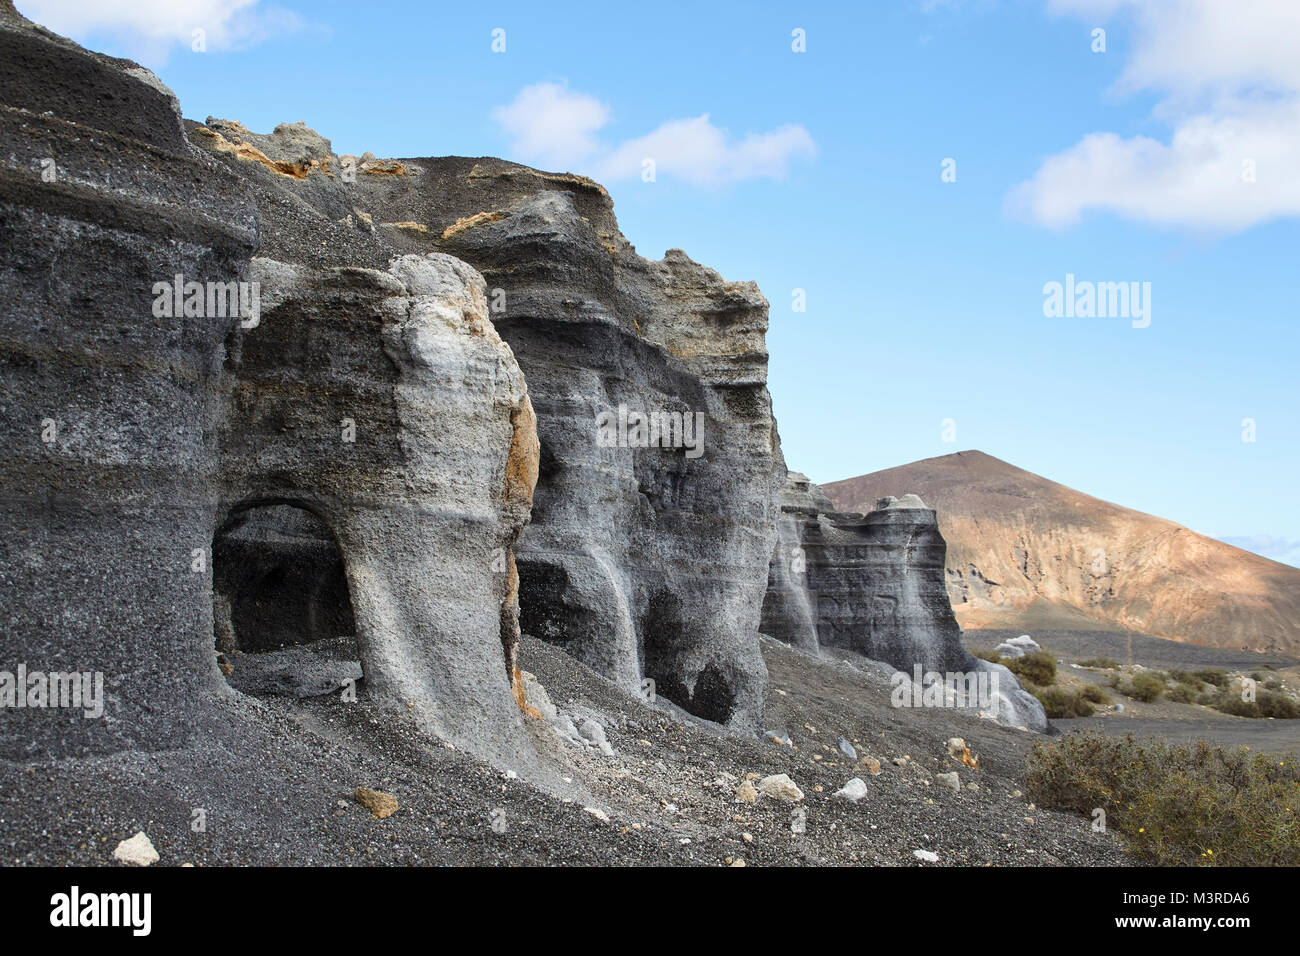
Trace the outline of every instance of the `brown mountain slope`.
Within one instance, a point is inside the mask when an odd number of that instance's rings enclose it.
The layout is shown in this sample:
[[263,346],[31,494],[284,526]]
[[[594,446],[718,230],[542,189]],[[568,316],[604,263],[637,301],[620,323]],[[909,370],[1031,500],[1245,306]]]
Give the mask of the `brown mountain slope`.
[[940,529],[948,544],[948,591],[962,627],[1110,629],[1117,625],[1152,635],[1198,644],[1294,654],[1300,653],[1300,570],[1207,538],[1173,522],[1111,504],[1043,478],[976,450],[929,459],[821,486],[839,510],[868,511],[881,496],[917,493],[937,512]]

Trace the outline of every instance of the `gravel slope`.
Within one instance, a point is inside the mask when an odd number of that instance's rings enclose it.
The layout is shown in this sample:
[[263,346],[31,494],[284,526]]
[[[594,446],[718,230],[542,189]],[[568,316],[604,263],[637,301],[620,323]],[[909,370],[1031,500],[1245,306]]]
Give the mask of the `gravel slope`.
[[[554,783],[555,795],[420,735],[404,715],[383,713],[364,698],[346,705],[336,695],[309,699],[232,697],[213,704],[186,750],[26,765],[0,763],[0,859],[7,864],[111,864],[115,845],[143,828],[166,864],[527,864],[698,865],[851,864],[924,865],[912,851],[931,850],[942,864],[1116,865],[1128,862],[1112,837],[1092,833],[1085,819],[1032,808],[1014,794],[1031,736],[947,711],[892,710],[887,680],[872,662],[813,661],[772,640],[762,642],[771,679],[767,725],[788,734],[793,747],[722,731],[671,707],[634,700],[553,648],[525,638],[520,663],[540,680],[561,712],[602,722],[616,755],[566,745],[543,720],[527,720],[543,762],[533,773]],[[763,796],[754,804],[739,802],[733,792],[747,774],[788,774],[806,795],[798,805]],[[386,820],[374,817],[351,798],[359,785],[394,794],[400,809]],[[981,759],[979,771],[955,764],[945,755],[944,740],[962,735]],[[841,735],[882,763],[878,777],[852,764],[835,748]],[[856,805],[831,795],[853,775],[866,781],[867,795]],[[959,793],[937,785],[935,774],[956,768],[964,787]],[[195,808],[206,811],[206,831],[194,832]],[[806,820],[803,833],[792,832],[797,809]],[[891,758],[910,756],[900,768]]]

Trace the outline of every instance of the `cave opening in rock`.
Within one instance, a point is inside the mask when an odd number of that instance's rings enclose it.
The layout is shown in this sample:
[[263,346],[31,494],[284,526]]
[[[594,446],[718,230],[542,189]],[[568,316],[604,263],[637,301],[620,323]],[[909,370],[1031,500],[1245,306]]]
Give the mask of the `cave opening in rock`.
[[735,694],[722,670],[712,661],[694,675],[693,689],[687,685],[688,673],[685,662],[690,650],[689,636],[690,626],[680,600],[674,593],[662,589],[652,596],[641,621],[641,650],[644,675],[655,681],[657,693],[695,716],[719,723],[726,723],[734,712]]
[[312,512],[292,504],[278,503],[237,509],[215,533],[212,548],[214,641],[219,666],[232,687],[245,693],[306,698],[355,689],[364,674],[342,552],[330,527]]

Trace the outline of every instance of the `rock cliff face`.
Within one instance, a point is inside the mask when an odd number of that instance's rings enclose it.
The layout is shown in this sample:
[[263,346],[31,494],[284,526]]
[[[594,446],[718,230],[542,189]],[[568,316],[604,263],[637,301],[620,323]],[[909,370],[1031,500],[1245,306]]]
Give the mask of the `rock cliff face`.
[[[0,0],[0,252],[0,404],[5,412],[0,610],[7,657],[43,671],[103,672],[108,689],[104,721],[13,708],[0,712],[5,756],[179,746],[207,705],[230,686],[277,683],[268,666],[245,666],[242,655],[352,640],[366,695],[414,714],[425,729],[502,765],[524,766],[534,756],[519,715],[528,708],[515,654],[522,627],[633,692],[652,692],[703,718],[748,729],[761,727],[767,674],[758,642],[760,624],[802,648],[847,647],[906,668],[968,666],[942,585],[943,545],[930,510],[905,500],[865,516],[833,514],[812,487],[788,487],[766,383],[767,302],[753,283],[730,282],[672,249],[659,262],[641,258],[619,232],[608,193],[593,181],[488,159],[383,159],[335,154],[329,141],[299,122],[261,136],[230,120],[183,121],[172,94],[140,66],[95,55],[28,23]],[[797,547],[809,563],[798,572],[780,556]],[[327,666],[302,684],[332,687]]]
[[639,257],[618,230],[609,196],[599,185],[578,176],[549,174],[493,159],[380,159],[335,155],[328,141],[300,124],[284,124],[265,137],[227,120],[190,125],[191,140],[248,181],[265,221],[263,251],[281,261],[336,266],[382,263],[397,253],[449,252],[482,272],[486,280],[492,322],[521,364],[537,414],[542,457],[531,522],[516,548],[523,629],[557,645],[630,691],[652,690],[700,717],[755,728],[760,721],[766,676],[757,641],[758,621],[774,539],[782,470],[766,383],[766,301],[753,283],[729,282],[674,249],[658,262]]
[[[253,647],[245,605],[213,590],[213,567],[253,510],[297,508],[310,513],[336,542],[348,593],[339,601],[335,561],[303,565],[298,590],[313,594],[332,586],[339,617],[304,629],[355,627],[367,693],[414,711],[427,729],[501,761],[521,759],[529,751],[511,686],[517,633],[516,577],[509,550],[527,518],[538,459],[533,415],[518,365],[489,322],[484,280],[467,264],[441,254],[386,257],[374,266],[339,268],[253,257],[262,239],[254,189],[189,143],[175,101],[155,77],[133,64],[97,56],[24,21],[7,5],[0,7],[0,223],[0,286],[0,395],[5,461],[0,473],[0,578],[6,666],[22,665],[29,674],[103,674],[104,714],[98,720],[57,702],[29,676],[26,707],[0,710],[4,757],[179,746],[224,683],[213,652],[216,640]],[[257,538],[220,587],[258,580]],[[294,632],[297,607],[287,600],[272,616],[284,633]]]
[[912,676],[919,665],[923,673],[998,674],[997,690],[970,707],[1006,724],[1041,731],[1047,727],[1043,709],[1006,669],[974,658],[966,650],[945,589],[945,542],[938,529],[935,513],[915,494],[882,497],[867,514],[837,512],[823,491],[801,474],[791,473],[783,490],[778,544],[773,554],[761,624],[763,632],[809,652],[827,648],[845,649],[888,663]]

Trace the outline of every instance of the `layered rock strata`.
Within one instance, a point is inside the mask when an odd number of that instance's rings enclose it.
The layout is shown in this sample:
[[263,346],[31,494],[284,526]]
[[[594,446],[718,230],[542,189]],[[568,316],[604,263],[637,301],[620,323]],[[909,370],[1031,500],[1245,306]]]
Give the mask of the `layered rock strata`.
[[[338,545],[349,616],[314,624],[331,632],[354,625],[367,692],[413,713],[428,730],[503,762],[527,759],[528,747],[516,701],[517,581],[510,549],[529,513],[538,457],[534,419],[518,364],[489,321],[486,287],[474,268],[438,252],[378,257],[369,266],[337,268],[254,256],[265,243],[254,188],[188,141],[175,101],[153,75],[132,64],[92,54],[23,20],[0,5],[0,222],[0,286],[0,399],[4,462],[0,472],[0,610],[6,671],[24,671],[23,701],[0,709],[2,756],[65,755],[181,745],[212,695],[227,691],[213,648],[217,641],[256,643],[237,594],[214,592],[213,559],[239,545],[238,525],[283,527],[272,508],[308,511]],[[260,536],[244,536],[242,557],[221,585],[229,592],[256,575]],[[67,704],[80,683],[102,681],[102,714]],[[338,568],[327,559],[302,563],[300,586],[316,594],[311,575],[336,576]],[[298,612],[290,599],[271,618]]]
[[[997,689],[970,703],[969,708],[1006,724],[1042,731],[1047,723],[1040,705],[1005,668],[975,658],[966,651],[945,588],[945,546],[933,512],[915,494],[882,498],[867,514],[837,512],[822,490],[799,473],[791,473],[782,492],[782,515],[770,569],[761,625],[763,632],[809,652],[840,648],[887,663],[913,678],[919,669],[924,687],[927,674],[961,675],[963,689],[969,678],[997,674]],[[961,703],[950,696],[939,698],[942,707]]]
[[254,134],[231,120],[190,124],[191,139],[248,181],[266,222],[264,252],[278,260],[320,267],[380,263],[395,254],[443,250],[475,266],[486,278],[491,319],[524,371],[538,419],[541,459],[531,523],[516,548],[523,627],[633,692],[657,694],[703,718],[753,728],[760,724],[766,674],[756,638],[778,513],[777,494],[783,477],[766,383],[766,301],[753,283],[729,282],[673,249],[660,262],[643,259],[620,234],[606,190],[583,177],[545,173],[492,159],[381,159],[335,154],[329,142],[301,124],[284,124],[269,135]]

